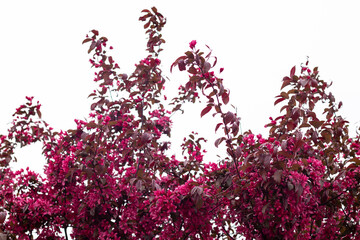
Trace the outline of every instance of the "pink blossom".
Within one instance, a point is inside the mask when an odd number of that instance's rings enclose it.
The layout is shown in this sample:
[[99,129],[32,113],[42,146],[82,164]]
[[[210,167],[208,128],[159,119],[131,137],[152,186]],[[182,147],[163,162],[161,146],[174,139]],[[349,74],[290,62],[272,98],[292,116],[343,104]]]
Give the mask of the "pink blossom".
[[197,44],[196,40],[192,40],[189,44],[190,48],[193,49],[194,49],[195,45]]

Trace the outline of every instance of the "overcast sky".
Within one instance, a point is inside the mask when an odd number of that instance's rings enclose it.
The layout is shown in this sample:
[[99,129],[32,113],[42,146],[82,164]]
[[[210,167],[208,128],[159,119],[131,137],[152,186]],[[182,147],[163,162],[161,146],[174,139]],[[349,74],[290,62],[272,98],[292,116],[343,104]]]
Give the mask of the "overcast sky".
[[[87,46],[82,46],[81,42],[90,29],[96,29],[104,36],[108,37],[110,45],[114,47],[113,55],[123,71],[129,74],[134,68],[134,64],[146,56],[145,47],[146,41],[143,26],[138,20],[142,9],[154,6],[168,19],[163,34],[166,42],[161,58],[164,72],[171,80],[168,89],[174,89],[186,81],[187,74],[176,72],[170,75],[169,70],[171,63],[188,49],[188,43],[192,40],[197,40],[199,48],[206,50],[204,44],[209,45],[218,59],[218,68],[225,67],[224,72],[220,76],[224,78],[224,83],[231,91],[230,100],[237,108],[243,131],[250,129],[254,132],[266,135],[266,131],[263,127],[268,121],[268,116],[278,116],[278,109],[273,107],[274,98],[279,92],[282,78],[289,73],[292,66],[299,67],[310,56],[310,67],[319,66],[321,79],[334,82],[331,90],[338,101],[342,100],[344,104],[341,114],[350,122],[351,131],[355,134],[355,127],[360,125],[360,114],[358,106],[360,102],[360,78],[359,74],[360,60],[360,4],[356,1],[319,1],[315,0],[303,1],[277,0],[247,1],[191,1],[187,0],[179,1],[86,1],[2,1],[0,5],[1,47],[0,70],[1,91],[0,98],[0,132],[5,133],[12,119],[11,115],[19,105],[25,102],[25,96],[33,96],[42,103],[43,119],[56,129],[64,129],[75,128],[74,118],[82,119],[88,116],[90,101],[86,98],[95,86],[92,81],[94,72],[88,61]],[[210,115],[201,119],[198,111],[202,109],[203,105],[197,108],[187,105],[190,110],[184,115],[178,114],[174,116],[174,139],[176,143],[193,130],[205,135],[209,140],[208,148],[213,148],[214,138],[211,138],[216,122],[210,122]],[[17,151],[20,166],[28,166],[41,172],[41,161],[37,160],[42,146],[34,146]],[[214,149],[208,159],[215,160]]]

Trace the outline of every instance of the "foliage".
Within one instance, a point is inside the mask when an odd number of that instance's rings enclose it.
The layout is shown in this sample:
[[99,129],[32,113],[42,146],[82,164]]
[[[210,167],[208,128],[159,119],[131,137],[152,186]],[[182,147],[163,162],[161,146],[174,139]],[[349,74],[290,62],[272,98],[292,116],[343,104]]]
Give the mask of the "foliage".
[[[360,145],[359,136],[350,139],[346,122],[338,113],[341,103],[337,104],[333,95],[327,92],[329,84],[319,78],[318,68],[310,69],[307,62],[301,69],[300,75],[296,75],[295,67],[291,69],[290,76],[283,78],[282,92],[276,98],[275,105],[282,104],[281,111],[282,115],[270,121],[266,126],[269,130],[269,137],[256,136],[250,131],[239,133],[240,120],[236,113],[224,110],[229,101],[230,91],[223,86],[223,79],[215,75],[216,58],[197,49],[195,41],[190,42],[190,49],[170,66],[189,73],[189,79],[179,90],[179,95],[171,100],[171,111],[161,103],[165,80],[159,67],[161,47],[164,42],[161,31],[167,20],[154,8],[143,11],[142,20],[148,37],[147,50],[149,55],[139,62],[131,75],[119,73],[119,66],[107,52],[107,38],[99,36],[98,31],[92,30],[83,43],[89,44],[90,62],[96,70],[95,80],[100,87],[88,96],[93,99],[88,120],[76,120],[76,129],[56,132],[41,118],[40,103],[34,103],[32,97],[27,97],[27,102],[15,110],[13,123],[7,135],[1,135],[0,156],[1,165],[0,212],[1,233],[11,239],[61,239],[62,231],[66,238],[87,239],[237,239],[242,236],[251,239],[360,239],[359,217]],[[204,139],[192,133],[183,143],[183,159],[177,159],[170,152],[171,114],[182,109],[186,101],[197,102],[201,95],[208,101],[199,116],[211,113],[221,121],[213,128],[223,130],[223,135],[215,141],[215,146],[226,144],[227,157],[219,162],[204,163],[201,143]],[[44,178],[29,170],[12,171],[8,163],[14,160],[14,150],[17,145],[25,146],[39,141],[43,143],[43,154],[47,161]],[[326,105],[323,114],[318,114],[316,108],[321,102]]]

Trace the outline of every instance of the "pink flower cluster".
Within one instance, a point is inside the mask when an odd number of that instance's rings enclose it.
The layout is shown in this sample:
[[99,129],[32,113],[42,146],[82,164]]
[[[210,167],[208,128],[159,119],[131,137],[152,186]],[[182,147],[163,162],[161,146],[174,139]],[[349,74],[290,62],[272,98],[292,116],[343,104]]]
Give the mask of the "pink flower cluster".
[[[117,73],[119,67],[104,49],[108,40],[95,30],[83,42],[90,42],[89,53],[95,52],[90,62],[97,70],[95,75],[99,88],[90,94],[93,101],[88,119],[76,120],[74,129],[56,132],[45,121],[41,120],[40,103],[34,104],[32,97],[27,97],[27,103],[16,109],[13,122],[7,135],[0,135],[0,233],[11,239],[158,239],[285,239],[360,239],[360,159],[360,137],[350,138],[348,134],[347,122],[335,113],[342,104],[336,104],[333,95],[325,91],[328,86],[326,82],[318,78],[318,69],[310,70],[307,63],[301,70],[301,76],[296,76],[295,67],[290,70],[290,77],[283,78],[283,88],[292,87],[289,91],[283,90],[277,97],[275,104],[286,102],[281,110],[283,115],[270,119],[268,137],[253,134],[250,130],[242,134],[240,127],[240,119],[236,113],[226,110],[230,92],[212,70],[217,62],[210,63],[211,53],[204,57],[200,50],[195,49],[197,43],[194,39],[189,45],[191,50],[176,60],[172,66],[178,66],[181,71],[188,70],[190,80],[179,88],[179,94],[170,101],[171,112],[161,102],[165,81],[159,68],[161,62],[158,58],[163,40],[160,32],[166,21],[156,8],[144,11],[140,20],[145,22],[148,36],[147,50],[149,55],[138,63],[134,72],[130,75]],[[200,114],[201,118],[210,111],[219,121],[214,128],[223,130],[221,137],[214,142],[216,147],[226,145],[224,155],[218,147],[219,157],[209,162],[204,162],[205,151],[201,145],[206,140],[193,131],[182,143],[182,157],[176,157],[167,139],[171,138],[172,116],[178,110],[182,111],[182,104],[187,101],[195,103],[201,93],[207,101]],[[14,172],[8,164],[14,159],[15,148],[41,141],[46,162],[44,169],[44,178],[28,169]],[[323,119],[312,110],[319,100],[326,101],[329,107],[325,109]]]

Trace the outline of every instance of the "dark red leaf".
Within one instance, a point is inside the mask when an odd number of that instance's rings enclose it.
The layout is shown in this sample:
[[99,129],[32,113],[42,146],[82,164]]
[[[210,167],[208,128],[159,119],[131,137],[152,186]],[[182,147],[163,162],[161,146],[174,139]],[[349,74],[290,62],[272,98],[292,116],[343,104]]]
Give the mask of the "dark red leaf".
[[330,142],[332,137],[330,132],[327,130],[325,130],[321,132],[322,137],[324,138],[326,143],[329,143]]
[[94,128],[98,126],[97,125],[94,121],[92,121],[88,123],[87,122],[86,127],[90,128]]
[[285,92],[281,92],[281,94],[280,94],[284,99],[288,99],[289,97],[289,95]]
[[313,101],[309,101],[309,108],[311,112],[314,108],[315,106],[315,105]]
[[225,115],[224,119],[224,123],[227,124],[231,122],[234,122],[235,120],[235,116],[232,112],[228,111]]
[[287,129],[288,131],[292,131],[296,126],[296,124],[294,122],[290,121],[287,123]]
[[206,73],[211,69],[211,64],[209,62],[205,62],[203,67],[203,71]]
[[283,79],[283,83],[281,89],[282,89],[288,85],[290,84],[291,80],[289,77],[284,77]]
[[92,40],[91,38],[87,38],[81,43],[83,44]]
[[185,51],[185,56],[186,54],[187,58],[191,60],[192,59],[194,59],[194,56],[192,52],[191,51],[187,51],[186,53]]
[[186,70],[186,66],[184,60],[182,59],[180,59],[178,63],[178,66],[180,71]]
[[300,183],[296,183],[295,186],[295,191],[299,197],[301,196],[303,192],[303,188],[301,184]]
[[219,123],[216,125],[215,132],[216,133],[218,129],[223,123]]
[[231,127],[232,132],[235,137],[237,135],[239,131],[239,127],[238,123],[234,122],[236,123],[233,123],[233,125]]
[[223,103],[226,105],[229,101],[229,94],[226,92],[225,92],[221,95]]
[[36,111],[39,118],[43,117],[42,116],[41,111],[37,108],[36,107]]
[[340,109],[341,108],[343,104],[341,100],[338,105],[338,109]]
[[96,47],[96,43],[97,42],[93,41],[90,46],[88,50],[88,54],[89,53]]
[[281,182],[282,172],[284,171],[280,170],[276,170],[273,176],[273,180],[274,178],[275,182],[280,183]]
[[295,66],[291,69],[290,74],[290,78],[292,78],[295,74],[296,67]]
[[316,128],[319,128],[321,126],[323,126],[321,125],[325,122],[323,121],[317,121],[313,120],[315,121],[310,121],[309,123]]
[[0,224],[4,223],[4,222],[6,218],[7,213],[3,211],[4,212],[0,212]]
[[288,107],[288,105],[284,105],[280,110],[280,112],[281,112]]
[[213,106],[209,105],[208,106],[204,108],[201,112],[201,117],[202,117],[210,111],[212,107]]
[[299,108],[295,108],[292,110],[292,114],[291,118],[295,121],[300,117],[300,109]]
[[175,62],[171,65],[170,70],[171,73],[173,68],[173,67],[177,66],[179,61],[182,59],[182,60],[186,59],[186,56],[182,56],[180,57],[174,61]]
[[242,147],[238,146],[235,151],[235,154],[238,159],[241,155],[242,153],[242,152],[241,148]]
[[195,196],[195,205],[196,209],[200,209],[203,205],[203,200],[201,196],[197,196],[196,198]]
[[271,202],[268,202],[267,204],[262,207],[262,214],[265,214],[266,211],[268,207],[269,207]]
[[141,139],[141,143],[143,144],[147,143],[152,139],[152,135],[149,133],[146,132],[142,134]]
[[223,141],[227,138],[223,137],[220,137],[222,138],[218,138],[215,142],[215,146],[218,147],[221,143]]
[[158,12],[156,7],[153,7],[151,8],[154,13],[157,14]]
[[217,63],[217,57],[215,55],[214,59],[215,57],[215,60],[212,66],[213,68]]
[[144,29],[148,28],[150,24],[150,21],[149,21],[145,24],[144,25]]
[[197,69],[196,71],[195,67],[191,66],[188,71],[188,72],[192,74],[196,74],[197,73]]
[[277,99],[274,103],[274,105],[276,105],[281,102],[285,100],[285,98],[281,97]]

